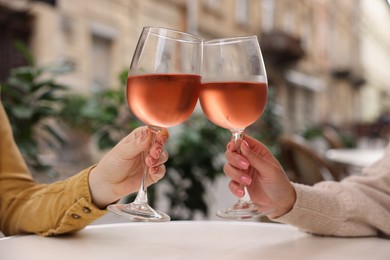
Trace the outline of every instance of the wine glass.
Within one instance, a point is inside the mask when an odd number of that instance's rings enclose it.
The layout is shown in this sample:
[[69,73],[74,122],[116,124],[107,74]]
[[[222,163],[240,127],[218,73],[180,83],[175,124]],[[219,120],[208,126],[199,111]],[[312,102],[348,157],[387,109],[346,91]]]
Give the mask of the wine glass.
[[[256,36],[244,36],[231,38],[217,39],[204,42],[203,47],[203,60],[202,83],[200,95],[200,102],[203,112],[210,121],[219,126],[230,130],[238,152],[240,152],[240,148],[245,128],[253,123],[261,116],[265,109],[267,101],[267,93],[268,89],[266,72],[258,40]],[[233,219],[243,219],[252,218],[268,214],[269,212],[261,212],[260,206],[252,202],[246,187],[244,187],[245,195],[235,204],[228,208],[217,211],[218,217]]]
[[[156,135],[161,129],[171,127],[179,124],[186,120],[192,113],[198,100],[201,83],[202,39],[197,36],[171,29],[155,27],[145,27],[142,31],[128,72],[127,87],[127,101],[130,109],[140,120],[148,126],[148,130],[152,132],[152,144],[154,143]],[[145,182],[148,172],[148,168],[144,163],[144,175],[137,196],[133,202],[128,204],[118,204],[107,206],[110,211],[136,221],[145,221],[158,222],[169,221],[170,217],[165,213],[154,210],[148,203],[147,192]],[[142,159],[145,160],[145,154]]]

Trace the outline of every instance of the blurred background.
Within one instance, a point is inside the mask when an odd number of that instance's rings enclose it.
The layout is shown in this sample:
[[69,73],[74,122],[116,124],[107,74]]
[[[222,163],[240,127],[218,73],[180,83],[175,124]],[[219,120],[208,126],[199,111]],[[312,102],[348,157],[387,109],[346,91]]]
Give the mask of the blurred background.
[[[34,175],[39,181],[50,182],[65,178],[98,161],[102,154],[130,131],[141,124],[128,110],[124,97],[127,70],[143,26],[166,27],[197,34],[207,39],[257,34],[262,49],[269,81],[269,98],[267,110],[260,120],[248,129],[248,133],[263,141],[281,161],[286,170],[294,176],[293,167],[288,164],[289,159],[281,144],[281,137],[299,136],[311,151],[324,160],[326,150],[337,147],[383,147],[388,143],[390,131],[390,3],[385,0],[141,0],[99,0],[89,1],[67,0],[0,0],[0,70],[1,96],[12,125],[16,140]],[[168,145],[170,156],[166,178],[149,191],[152,202],[165,209],[176,219],[214,218],[214,208],[230,205],[235,199],[228,192],[228,181],[222,173],[223,153],[230,134],[208,122],[198,107],[187,123],[169,130],[172,135]],[[331,165],[344,173],[348,170],[343,166]]]

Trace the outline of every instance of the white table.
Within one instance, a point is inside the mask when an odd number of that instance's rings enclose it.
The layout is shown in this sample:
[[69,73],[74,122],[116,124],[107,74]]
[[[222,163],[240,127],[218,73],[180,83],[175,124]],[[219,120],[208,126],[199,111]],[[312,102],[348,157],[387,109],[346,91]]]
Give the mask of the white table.
[[331,149],[326,152],[326,158],[331,161],[347,165],[356,167],[363,168],[372,164],[379,160],[384,154],[385,149],[368,149],[358,148],[356,149]]
[[188,260],[195,259],[199,260],[210,259],[240,259],[244,260],[259,259],[263,260],[270,259],[274,260],[281,259],[295,260],[310,259],[326,260],[349,259],[360,260],[373,259],[377,260],[390,259],[390,241],[378,238],[340,238],[315,236],[302,232],[288,225],[253,222],[203,221],[187,222],[183,221],[173,221],[165,223],[125,223],[90,226],[74,235],[58,237],[42,237],[34,235],[18,236],[0,239],[0,260],[37,259],[43,260],[80,259],[91,259],[95,260],[104,259],[110,260],[133,259],[181,259]]

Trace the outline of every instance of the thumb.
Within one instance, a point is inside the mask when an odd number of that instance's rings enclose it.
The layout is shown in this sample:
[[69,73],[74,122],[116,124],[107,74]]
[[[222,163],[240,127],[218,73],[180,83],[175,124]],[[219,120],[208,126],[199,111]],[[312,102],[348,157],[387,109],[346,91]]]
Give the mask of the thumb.
[[116,149],[122,159],[131,159],[136,156],[140,153],[148,149],[150,145],[152,135],[151,131],[148,131],[148,127],[147,126],[143,126],[135,129],[118,143],[116,147]]
[[257,170],[261,173],[270,173],[274,171],[274,167],[280,163],[276,160],[273,156],[269,150],[260,142],[253,139],[247,138],[247,140],[243,140],[241,147],[241,151],[242,155],[246,157],[250,164]]

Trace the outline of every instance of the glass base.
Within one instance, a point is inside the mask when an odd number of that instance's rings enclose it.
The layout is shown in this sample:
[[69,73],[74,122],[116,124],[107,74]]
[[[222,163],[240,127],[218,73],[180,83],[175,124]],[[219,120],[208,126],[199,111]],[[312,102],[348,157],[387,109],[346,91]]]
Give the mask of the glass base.
[[134,221],[143,222],[165,222],[170,221],[170,216],[165,213],[155,210],[146,204],[139,204],[134,202],[127,204],[117,204],[108,206],[108,210],[114,213],[122,216]]
[[249,219],[264,216],[272,212],[272,210],[265,211],[261,211],[258,205],[255,204],[251,202],[238,202],[231,207],[217,211],[216,214],[219,217],[227,219]]

